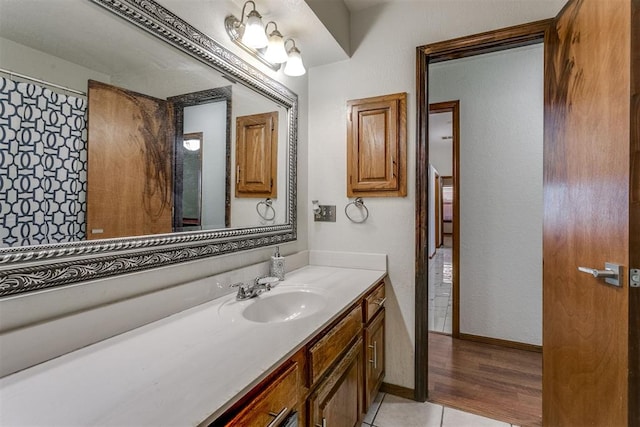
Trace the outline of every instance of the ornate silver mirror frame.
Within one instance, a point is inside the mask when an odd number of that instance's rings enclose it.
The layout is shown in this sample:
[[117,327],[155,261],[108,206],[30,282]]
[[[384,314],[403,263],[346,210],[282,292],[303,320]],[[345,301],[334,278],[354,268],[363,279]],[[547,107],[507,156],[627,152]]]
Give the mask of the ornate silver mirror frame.
[[90,0],[217,70],[232,80],[238,81],[288,108],[289,145],[288,154],[287,223],[280,225],[160,235],[138,238],[124,238],[0,249],[0,297],[8,296],[90,280],[139,271],[219,255],[292,241],[296,239],[296,186],[298,100],[296,94],[250,65],[209,37],[152,0]]

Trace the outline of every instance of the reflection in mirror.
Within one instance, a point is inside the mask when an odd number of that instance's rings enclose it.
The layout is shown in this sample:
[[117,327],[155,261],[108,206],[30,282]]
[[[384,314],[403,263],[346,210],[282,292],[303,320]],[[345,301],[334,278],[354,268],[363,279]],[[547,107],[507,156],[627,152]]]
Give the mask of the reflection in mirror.
[[[296,239],[296,193],[297,95],[240,58],[154,0],[0,0],[0,64],[7,72],[1,75],[13,83],[2,82],[1,107],[0,171],[9,170],[8,174],[0,179],[2,217],[0,223],[0,297],[60,286],[292,241]],[[175,217],[170,213],[168,226],[142,233],[162,233],[153,236],[106,238],[99,225],[87,230],[87,217],[92,213],[86,204],[92,197],[89,187],[106,183],[132,169],[115,163],[101,181],[90,182],[89,158],[85,155],[92,138],[87,139],[85,93],[89,79],[162,100],[185,94],[233,85],[233,113],[227,123],[235,123],[236,116],[278,111],[277,199],[273,200],[276,218],[266,223],[255,208],[262,199],[229,199],[224,229],[206,230],[204,190],[208,143],[204,134],[201,172],[202,195],[201,231],[173,233]],[[147,169],[155,172],[141,181],[160,199],[163,210],[173,210],[176,142],[175,132],[161,150],[151,147],[152,158],[165,166]],[[50,89],[52,93],[35,108],[9,105],[7,89],[13,84],[37,85],[26,90],[28,97]],[[150,141],[165,138],[147,134],[128,138],[140,148]],[[225,170],[229,195],[234,193],[234,169]],[[137,205],[156,215],[159,211],[151,201],[138,200]],[[51,137],[39,131],[52,124],[63,129]],[[155,130],[171,125],[174,120],[154,121]],[[34,239],[19,239],[14,232],[19,221],[19,230]],[[229,143],[225,157],[234,156],[234,147]],[[235,141],[233,125],[226,132],[231,141]],[[30,210],[33,205],[42,210],[34,215]],[[95,240],[85,236],[95,228]],[[77,216],[70,219],[65,216],[66,210]],[[114,197],[110,202],[116,206],[121,201]],[[28,113],[16,118],[17,110]],[[168,155],[156,156],[167,148]],[[147,120],[140,114],[140,125]],[[179,138],[188,133],[181,129]],[[59,111],[53,106],[62,103]],[[78,113],[69,115],[70,108]]]
[[204,147],[203,131],[183,135],[183,145],[175,148],[181,150],[182,159],[181,163],[182,171],[182,180],[183,186],[181,207],[182,211],[181,220],[182,218],[183,229],[192,228],[197,230],[201,226],[202,220],[202,181],[201,177],[202,173],[202,154]]
[[[230,226],[230,156],[231,144],[230,123],[232,111],[232,86],[196,92],[169,98],[173,106],[175,122],[175,146],[174,217],[174,231],[185,231],[209,229],[222,229]],[[192,147],[198,140],[198,149]]]
[[[73,7],[60,7],[60,1],[21,2],[0,0],[0,57],[3,67],[9,71],[0,82],[3,107],[11,98],[9,85],[26,85],[20,95],[21,105],[10,105],[14,111],[26,110],[20,121],[8,118],[5,108],[0,126],[4,135],[12,135],[11,144],[0,145],[3,164],[13,163],[13,169],[3,168],[0,177],[3,193],[0,227],[0,247],[16,247],[185,231],[251,227],[287,223],[287,191],[289,120],[287,107],[241,84],[233,84],[233,109],[217,121],[221,127],[204,132],[200,174],[200,215],[195,219],[182,216],[185,185],[181,173],[181,151],[164,145],[151,145],[147,134],[131,138],[113,133],[121,124],[101,123],[103,129],[91,130],[99,120],[86,120],[86,115],[106,106],[95,96],[89,96],[88,109],[83,95],[71,96],[63,90],[15,77],[14,72],[84,92],[90,79],[117,87],[119,91],[142,94],[145,101],[130,101],[137,105],[153,98],[160,100],[185,99],[194,93],[216,90],[230,83],[219,74],[212,73],[212,69],[169,45],[148,35],[90,2],[73,2]],[[234,197],[235,171],[231,166],[235,150],[235,117],[277,110],[279,127],[274,181],[278,196],[272,198],[276,216],[267,221],[256,213],[256,204],[265,197],[247,199]],[[191,127],[191,114],[203,114],[203,108],[219,109],[209,117],[222,115],[223,104],[191,105],[184,104],[184,129],[175,129],[176,135],[203,130]],[[148,128],[157,144],[161,130],[171,133],[171,120],[160,119]],[[135,117],[150,117],[171,106],[158,104],[150,112],[136,109]],[[144,162],[131,154],[144,146]],[[209,143],[212,131],[225,136]],[[106,151],[120,153],[108,160],[102,157]],[[69,129],[61,123],[70,119],[77,128]],[[52,97],[67,104],[57,107]],[[213,151],[221,144],[226,151]],[[39,101],[46,90],[46,102]],[[109,134],[107,140],[96,135]],[[55,165],[59,160],[65,168]]]

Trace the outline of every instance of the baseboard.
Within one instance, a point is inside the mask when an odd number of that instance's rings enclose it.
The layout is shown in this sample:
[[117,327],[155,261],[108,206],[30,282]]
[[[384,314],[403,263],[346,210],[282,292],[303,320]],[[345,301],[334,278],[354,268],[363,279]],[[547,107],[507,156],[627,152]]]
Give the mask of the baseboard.
[[500,339],[469,334],[460,333],[458,338],[464,340],[472,341],[482,343],[500,346],[510,348],[521,350],[542,353],[542,346],[519,342]]
[[400,397],[412,400],[416,400],[414,399],[415,393],[414,389],[404,387],[383,382],[381,385],[380,390],[382,392],[391,394]]

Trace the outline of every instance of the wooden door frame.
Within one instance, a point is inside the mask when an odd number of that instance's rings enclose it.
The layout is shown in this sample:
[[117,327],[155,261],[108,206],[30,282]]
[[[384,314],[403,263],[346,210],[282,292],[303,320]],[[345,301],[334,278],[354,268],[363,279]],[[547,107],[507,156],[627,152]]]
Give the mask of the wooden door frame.
[[[460,338],[459,318],[460,296],[459,274],[460,234],[460,213],[459,208],[460,204],[459,195],[459,169],[460,161],[459,156],[460,150],[459,146],[460,118],[460,103],[458,100],[429,104],[429,113],[437,113],[452,112],[452,176],[454,197],[453,204],[453,212],[452,221],[453,223],[452,236],[452,338]],[[427,151],[429,149],[427,140]]]
[[417,115],[416,144],[416,208],[415,217],[416,227],[415,250],[415,334],[414,399],[421,402],[426,401],[428,394],[428,245],[429,240],[428,213],[429,188],[428,175],[429,158],[428,153],[428,122],[429,116],[428,99],[428,68],[429,64],[534,44],[544,41],[548,29],[554,20],[548,19],[421,46],[416,47],[416,99]]

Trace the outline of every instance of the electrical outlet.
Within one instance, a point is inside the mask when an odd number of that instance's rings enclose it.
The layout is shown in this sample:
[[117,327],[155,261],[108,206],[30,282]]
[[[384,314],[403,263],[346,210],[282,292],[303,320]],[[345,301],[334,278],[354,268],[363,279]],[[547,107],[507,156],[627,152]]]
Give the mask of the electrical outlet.
[[336,205],[319,205],[320,211],[314,214],[314,222],[336,222]]

